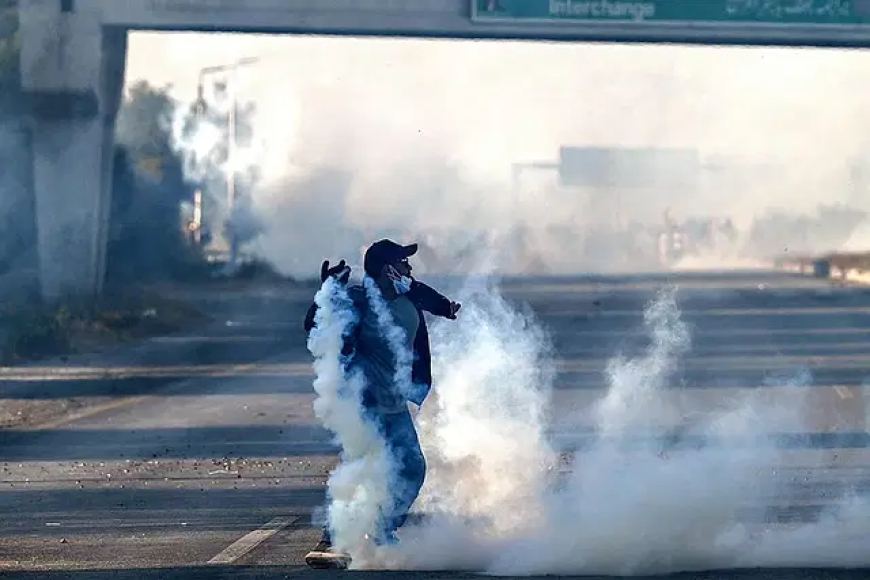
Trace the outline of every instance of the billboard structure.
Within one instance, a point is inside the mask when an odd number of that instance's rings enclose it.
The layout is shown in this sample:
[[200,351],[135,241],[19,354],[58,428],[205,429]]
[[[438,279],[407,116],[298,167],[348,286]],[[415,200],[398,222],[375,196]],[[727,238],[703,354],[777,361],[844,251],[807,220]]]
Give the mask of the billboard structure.
[[699,186],[702,163],[699,153],[693,149],[657,148],[563,147],[559,150],[559,183],[564,187],[578,187],[620,189],[643,189],[669,187],[676,187],[693,190]]

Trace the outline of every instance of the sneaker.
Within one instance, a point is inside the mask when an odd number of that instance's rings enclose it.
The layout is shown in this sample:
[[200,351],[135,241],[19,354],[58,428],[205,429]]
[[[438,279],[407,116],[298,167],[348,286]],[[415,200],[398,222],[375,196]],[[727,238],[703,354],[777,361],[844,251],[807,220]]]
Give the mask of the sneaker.
[[318,569],[346,569],[351,561],[350,555],[335,551],[330,542],[325,539],[321,539],[318,543],[305,557],[305,561],[308,566]]

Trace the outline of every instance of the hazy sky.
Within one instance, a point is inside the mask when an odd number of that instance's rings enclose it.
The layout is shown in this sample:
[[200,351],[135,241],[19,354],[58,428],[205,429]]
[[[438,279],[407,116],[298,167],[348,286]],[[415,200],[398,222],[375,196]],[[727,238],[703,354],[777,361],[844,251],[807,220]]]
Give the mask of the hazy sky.
[[[271,187],[260,192],[260,206],[285,206],[299,192],[289,184],[317,167],[338,167],[354,176],[340,200],[342,223],[429,226],[472,222],[484,228],[518,209],[505,201],[513,161],[554,160],[560,145],[612,145],[697,147],[703,154],[736,157],[746,163],[775,165],[773,172],[731,171],[709,177],[705,191],[666,191],[622,200],[624,217],[639,219],[671,206],[679,213],[727,211],[744,222],[772,205],[810,211],[821,201],[856,200],[848,182],[848,164],[867,149],[870,124],[870,55],[861,51],[403,40],[240,35],[134,33],[131,38],[127,72],[128,83],[142,78],[156,84],[173,84],[175,97],[187,102],[195,96],[198,69],[244,57],[260,57],[263,61],[247,69],[240,90],[243,98],[255,101],[259,110],[256,126],[260,147],[254,155]],[[588,200],[549,194],[527,202],[522,217],[543,224],[588,212]],[[463,186],[431,190],[433,166],[458,168]]]
[[[388,132],[414,139],[412,132],[423,134],[422,140],[444,147],[481,171],[503,176],[509,169],[502,161],[553,157],[560,144],[696,146],[706,152],[734,154],[759,159],[766,156],[807,159],[828,166],[838,157],[857,152],[865,144],[870,112],[866,97],[870,84],[870,56],[861,52],[776,49],[428,41],[182,33],[134,33],[131,40],[128,61],[128,81],[143,78],[158,84],[172,83],[179,99],[193,98],[199,68],[249,56],[262,57],[262,62],[247,69],[243,95],[258,102],[268,122],[271,142],[292,137],[304,96],[331,90],[342,93],[339,115],[356,112]],[[331,115],[312,102],[308,114]]]

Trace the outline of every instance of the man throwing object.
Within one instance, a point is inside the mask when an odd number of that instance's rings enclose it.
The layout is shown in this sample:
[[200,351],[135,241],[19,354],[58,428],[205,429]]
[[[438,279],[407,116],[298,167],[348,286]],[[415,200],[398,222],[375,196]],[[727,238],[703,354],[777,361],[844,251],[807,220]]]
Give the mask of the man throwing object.
[[[397,473],[391,486],[392,502],[382,509],[382,527],[373,538],[377,544],[390,544],[396,542],[396,531],[404,524],[424,482],[426,465],[409,409],[409,402],[421,406],[430,391],[432,382],[430,345],[424,312],[454,320],[462,305],[448,299],[432,288],[412,278],[412,268],[408,260],[417,252],[417,244],[404,246],[387,239],[373,243],[364,254],[364,273],[378,288],[394,325],[400,329],[405,345],[412,352],[411,389],[397,383],[397,357],[368,298],[364,284],[346,288],[357,314],[357,322],[346,337],[343,351],[347,372],[359,370],[366,380],[361,403],[363,413],[374,422],[384,439],[397,467]],[[333,550],[330,531],[327,526],[318,545],[305,557],[308,565],[319,568],[346,567],[351,557]],[[343,260],[331,269],[327,260],[321,267],[321,282],[332,276],[343,285],[349,280],[350,270]],[[316,304],[311,305],[305,320],[304,329],[309,333],[315,325]]]

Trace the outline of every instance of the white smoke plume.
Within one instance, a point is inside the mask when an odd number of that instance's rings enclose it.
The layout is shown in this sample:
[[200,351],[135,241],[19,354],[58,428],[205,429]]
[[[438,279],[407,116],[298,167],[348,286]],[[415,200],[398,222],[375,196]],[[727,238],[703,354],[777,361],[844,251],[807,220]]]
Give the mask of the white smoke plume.
[[[614,357],[606,373],[607,392],[594,407],[590,424],[560,420],[561,428],[594,428],[599,438],[563,458],[559,475],[560,451],[546,436],[552,413],[549,403],[555,373],[546,336],[530,316],[514,311],[489,287],[462,294],[463,314],[457,322],[438,322],[432,330],[436,366],[435,391],[417,418],[429,470],[426,486],[414,509],[428,515],[421,524],[400,529],[401,545],[381,550],[377,566],[397,569],[470,570],[499,575],[581,574],[635,575],[741,567],[799,565],[869,565],[864,543],[869,533],[865,500],[851,496],[833,499],[830,517],[786,531],[776,524],[761,524],[767,506],[790,499],[777,469],[788,464],[787,453],[776,445],[773,434],[804,431],[808,372],[798,372],[786,382],[787,396],[773,401],[763,388],[726,402],[723,408],[703,413],[685,406],[671,388],[672,374],[690,347],[690,332],[680,315],[674,292],[665,292],[649,305],[644,316],[650,348],[638,358]],[[672,438],[654,438],[670,432]]]
[[667,426],[680,419],[680,410],[663,405],[660,396],[663,389],[668,388],[668,381],[680,356],[690,348],[690,338],[688,328],[679,318],[674,292],[670,291],[660,296],[644,313],[644,325],[649,333],[650,343],[645,356],[635,359],[618,356],[611,360],[608,366],[609,390],[596,407],[595,412],[597,426],[604,436],[618,436],[630,430],[640,428],[650,431],[660,427],[663,420]]
[[[420,416],[421,438],[430,468],[423,494],[423,509],[472,518],[485,518],[495,529],[506,530],[518,525],[533,512],[543,490],[539,475],[554,460],[545,443],[545,432],[548,421],[550,372],[542,345],[549,343],[546,335],[534,325],[530,315],[511,311],[502,300],[483,287],[460,298],[463,304],[462,316],[456,321],[433,328],[433,358],[444,372],[437,377],[431,401],[425,403]],[[516,332],[506,341],[501,333],[512,327]]]
[[[779,447],[773,435],[807,431],[806,409],[812,376],[803,368],[769,386],[780,386],[779,397],[762,388],[724,402],[717,410],[693,410],[673,387],[674,373],[691,347],[690,329],[681,318],[675,290],[665,290],[645,309],[644,324],[650,345],[639,357],[614,356],[602,378],[608,388],[585,420],[560,417],[560,429],[597,433],[591,441],[580,436],[573,455],[558,447],[547,434],[559,409],[550,407],[556,374],[549,338],[531,314],[512,309],[489,281],[481,284],[467,284],[457,296],[464,308],[458,321],[438,321],[433,325],[432,338],[436,374],[434,391],[416,418],[429,470],[423,491],[414,509],[426,515],[420,524],[408,524],[399,531],[400,545],[357,552],[352,567],[433,570],[468,570],[500,575],[581,574],[638,575],[736,567],[870,565],[864,542],[869,533],[867,499],[853,494],[827,498],[831,506],[819,521],[790,527],[763,523],[767,507],[795,499],[788,480],[777,472],[789,466],[788,452]],[[330,491],[340,480],[344,496],[367,499],[342,503],[333,524],[347,528],[375,513],[372,506],[388,497],[390,461],[369,433],[352,435],[358,454],[373,450],[367,461],[358,456],[354,469],[344,457],[339,471],[330,478]],[[346,404],[347,415],[332,428],[352,431],[355,401]],[[318,417],[331,401],[318,386]],[[329,374],[318,366],[318,382]]]
[[313,385],[317,396],[314,403],[314,413],[335,436],[335,440],[342,450],[340,464],[331,474],[328,481],[328,504],[327,522],[332,534],[333,545],[359,560],[366,537],[375,533],[380,520],[381,508],[389,498],[389,481],[392,467],[384,441],[375,425],[363,415],[360,402],[365,382],[360,372],[346,374],[342,362],[342,346],[346,331],[355,321],[356,313],[345,289],[330,277],[314,297],[318,308],[315,318],[315,326],[309,335],[308,348],[313,355],[316,378]]
[[[199,184],[204,194],[205,221],[212,234],[223,235],[228,239],[233,233],[240,244],[248,244],[267,231],[268,226],[253,200],[258,180],[265,144],[254,136],[247,124],[257,115],[250,103],[236,94],[244,87],[245,76],[238,73],[228,82],[204,83],[201,102],[180,101],[172,121],[171,131],[176,152],[181,156],[186,180]],[[233,192],[233,207],[229,208],[231,180]],[[229,113],[234,106],[236,117]]]
[[411,350],[407,345],[408,338],[400,327],[396,325],[380,290],[374,280],[368,276],[364,276],[363,282],[367,297],[389,347],[394,352],[396,368],[394,378],[394,382],[398,392],[408,395],[413,391],[412,373],[413,355]]
[[[318,396],[314,403],[315,416],[335,435],[335,440],[341,449],[341,463],[328,479],[328,522],[335,548],[350,554],[356,567],[365,566],[372,556],[371,538],[380,536],[383,514],[393,502],[392,488],[397,472],[395,460],[376,424],[361,405],[366,378],[359,368],[346,369],[343,365],[342,345],[359,316],[346,288],[329,278],[314,297],[318,308],[315,318],[315,327],[309,336],[308,347],[315,358],[315,390]],[[395,324],[380,289],[372,278],[364,276],[362,286],[369,306],[396,361],[395,384],[400,393],[412,393],[412,353],[403,330]]]

